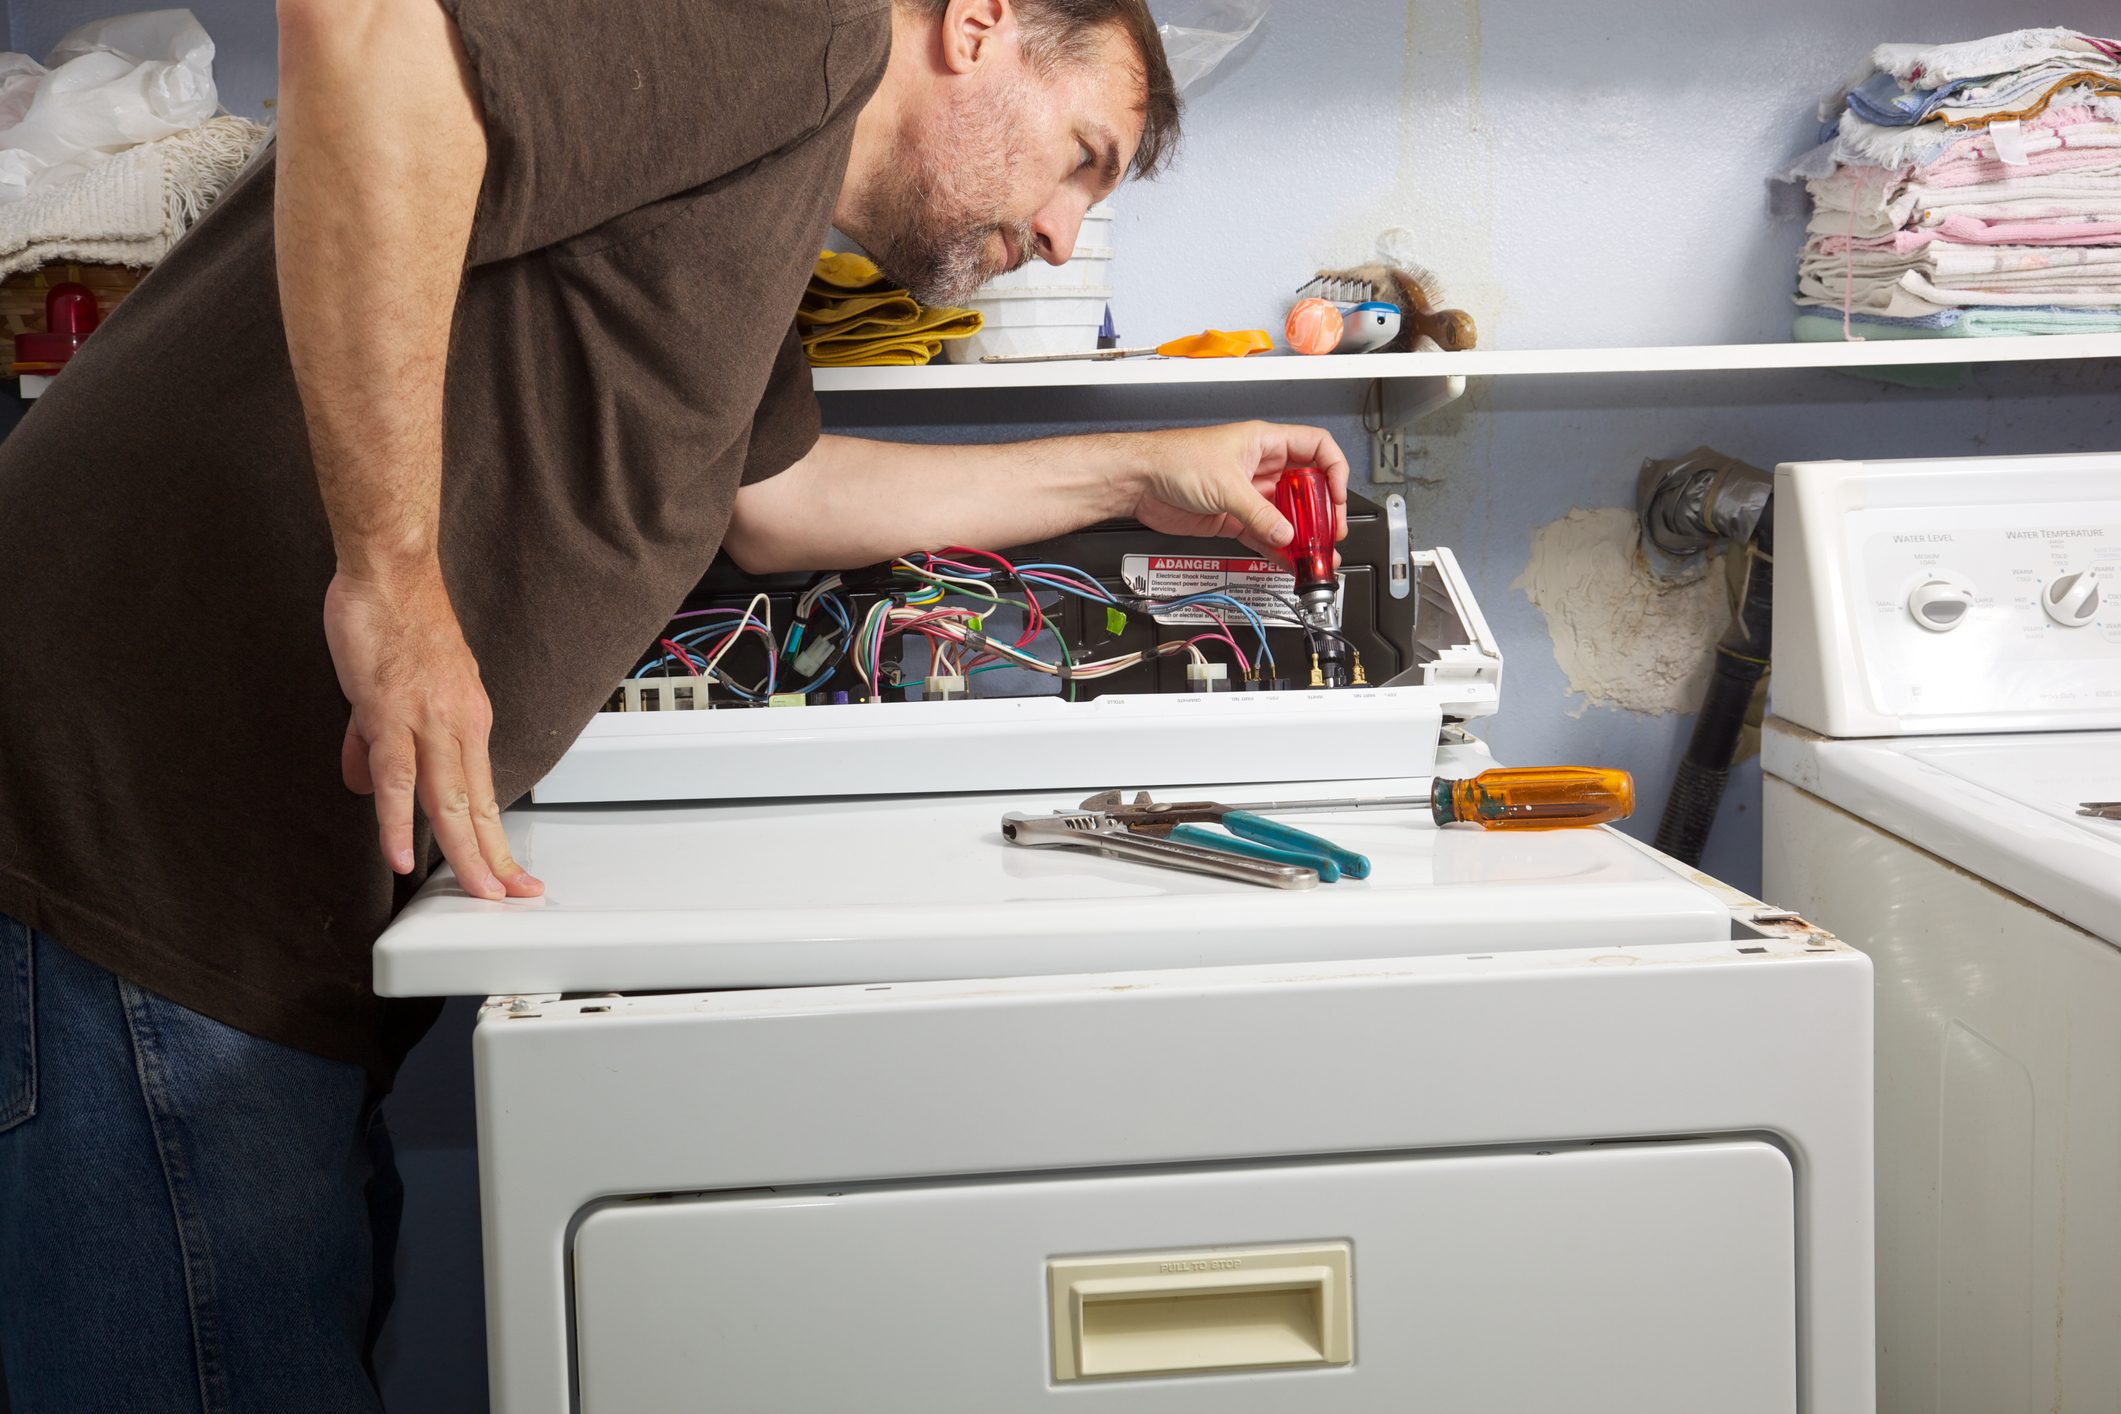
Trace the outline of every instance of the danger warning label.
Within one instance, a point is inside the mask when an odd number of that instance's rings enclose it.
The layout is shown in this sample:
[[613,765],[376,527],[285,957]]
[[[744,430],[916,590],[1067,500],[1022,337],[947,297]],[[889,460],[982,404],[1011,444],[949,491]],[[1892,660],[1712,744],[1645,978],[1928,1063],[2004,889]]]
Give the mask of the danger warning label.
[[[1122,576],[1131,590],[1150,599],[1165,600],[1212,592],[1225,593],[1247,605],[1269,622],[1291,623],[1294,619],[1295,576],[1283,562],[1268,559],[1185,556],[1129,555],[1122,558]],[[1219,619],[1226,624],[1240,615],[1226,604],[1159,610],[1152,615],[1158,624],[1212,626]],[[1333,623],[1338,624],[1339,604],[1337,594]]]

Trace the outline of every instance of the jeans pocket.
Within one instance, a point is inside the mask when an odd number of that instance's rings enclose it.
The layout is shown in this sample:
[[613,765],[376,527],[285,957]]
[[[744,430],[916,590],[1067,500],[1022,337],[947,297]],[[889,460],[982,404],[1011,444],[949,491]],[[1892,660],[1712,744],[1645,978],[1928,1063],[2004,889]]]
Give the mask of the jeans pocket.
[[5,1132],[34,1115],[36,1104],[36,1060],[34,1003],[34,933],[25,925],[0,913],[0,1132]]

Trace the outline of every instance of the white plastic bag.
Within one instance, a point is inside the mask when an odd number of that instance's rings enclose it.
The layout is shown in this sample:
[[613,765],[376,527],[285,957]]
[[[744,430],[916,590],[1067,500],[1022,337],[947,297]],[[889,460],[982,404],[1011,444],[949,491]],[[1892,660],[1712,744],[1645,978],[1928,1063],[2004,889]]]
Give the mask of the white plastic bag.
[[61,39],[43,66],[21,54],[0,54],[0,202],[18,199],[32,189],[77,176],[118,151],[195,127],[215,113],[219,102],[212,75],[213,41],[187,8],[124,15],[83,25]]
[[1159,30],[1176,86],[1182,92],[1208,75],[1226,56],[1253,33],[1265,16],[1270,0],[1163,0],[1155,6]]

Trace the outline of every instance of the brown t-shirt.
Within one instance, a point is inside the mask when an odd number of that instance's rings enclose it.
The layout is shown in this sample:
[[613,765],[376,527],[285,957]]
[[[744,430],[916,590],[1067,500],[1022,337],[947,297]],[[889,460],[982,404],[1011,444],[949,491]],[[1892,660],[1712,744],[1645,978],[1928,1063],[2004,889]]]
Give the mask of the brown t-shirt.
[[[321,629],[321,600],[335,563],[276,303],[270,154],[221,200],[92,339],[0,448],[0,908],[132,981],[247,1032],[367,1066],[383,1082],[433,1017],[433,1003],[384,1003],[370,991],[370,945],[435,859],[424,827],[415,878],[397,879],[380,860],[372,802],[347,791],[338,770],[347,713]],[[447,0],[475,76],[490,148],[448,360],[441,549],[446,582],[493,703],[492,760],[499,799],[510,802],[548,770],[706,568],[726,528],[737,488],[799,460],[817,437],[818,415],[792,321],[844,175],[855,117],[881,77],[890,41],[890,0]]]

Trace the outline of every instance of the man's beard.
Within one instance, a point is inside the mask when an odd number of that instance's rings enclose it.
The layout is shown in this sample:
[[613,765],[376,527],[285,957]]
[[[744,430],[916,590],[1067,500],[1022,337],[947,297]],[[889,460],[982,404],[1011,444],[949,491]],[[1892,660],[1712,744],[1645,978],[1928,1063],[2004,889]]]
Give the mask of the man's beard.
[[1011,188],[1011,178],[1023,149],[1020,110],[1008,91],[983,100],[959,102],[952,114],[949,130],[938,139],[905,135],[900,145],[909,169],[867,199],[855,234],[886,275],[902,284],[924,305],[956,305],[992,277],[1014,267],[990,251],[995,235],[1007,232],[1021,265],[1035,252],[1034,235],[1028,223],[1010,221],[1001,214]]

